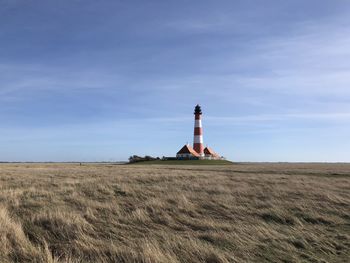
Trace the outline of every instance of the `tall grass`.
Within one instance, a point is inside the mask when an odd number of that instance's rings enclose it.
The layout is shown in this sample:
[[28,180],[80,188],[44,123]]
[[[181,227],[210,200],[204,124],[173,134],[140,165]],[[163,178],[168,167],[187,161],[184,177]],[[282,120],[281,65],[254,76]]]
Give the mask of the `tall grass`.
[[238,164],[230,166],[145,166],[85,164],[81,166],[73,164],[0,164],[0,262],[193,262],[337,262],[348,262],[350,255],[350,165],[304,164]]

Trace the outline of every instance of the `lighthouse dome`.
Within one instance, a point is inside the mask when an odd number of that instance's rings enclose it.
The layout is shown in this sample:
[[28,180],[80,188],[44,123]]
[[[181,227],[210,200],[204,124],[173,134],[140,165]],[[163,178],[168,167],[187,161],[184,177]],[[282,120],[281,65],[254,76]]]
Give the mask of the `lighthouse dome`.
[[202,114],[201,108],[199,104],[198,103],[195,107],[194,115],[195,114]]

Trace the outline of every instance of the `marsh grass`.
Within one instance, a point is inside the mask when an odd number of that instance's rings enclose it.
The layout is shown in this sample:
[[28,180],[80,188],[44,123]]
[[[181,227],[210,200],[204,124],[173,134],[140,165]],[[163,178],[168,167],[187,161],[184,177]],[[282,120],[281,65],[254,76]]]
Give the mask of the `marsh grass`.
[[0,262],[193,262],[223,263],[228,262],[348,262],[350,255],[350,164],[238,164],[230,166],[174,166],[85,164],[81,166],[73,164],[0,164]]

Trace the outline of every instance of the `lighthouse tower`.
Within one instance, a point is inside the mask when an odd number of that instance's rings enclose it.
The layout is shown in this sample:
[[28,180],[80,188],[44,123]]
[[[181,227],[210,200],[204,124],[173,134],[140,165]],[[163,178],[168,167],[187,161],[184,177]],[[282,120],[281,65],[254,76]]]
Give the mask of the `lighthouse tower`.
[[195,108],[194,114],[195,116],[194,135],[193,148],[201,157],[205,157],[204,156],[203,135],[201,119],[202,111],[201,112],[201,107],[197,104]]

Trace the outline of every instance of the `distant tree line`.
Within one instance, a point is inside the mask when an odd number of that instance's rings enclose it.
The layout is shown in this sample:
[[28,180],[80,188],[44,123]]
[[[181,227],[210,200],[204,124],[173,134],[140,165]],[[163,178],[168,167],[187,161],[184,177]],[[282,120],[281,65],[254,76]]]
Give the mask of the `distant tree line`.
[[160,160],[160,158],[158,157],[154,157],[146,155],[147,156],[142,157],[137,155],[132,155],[134,156],[130,156],[128,160],[129,160],[129,163],[143,162],[147,161]]

